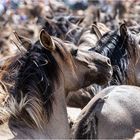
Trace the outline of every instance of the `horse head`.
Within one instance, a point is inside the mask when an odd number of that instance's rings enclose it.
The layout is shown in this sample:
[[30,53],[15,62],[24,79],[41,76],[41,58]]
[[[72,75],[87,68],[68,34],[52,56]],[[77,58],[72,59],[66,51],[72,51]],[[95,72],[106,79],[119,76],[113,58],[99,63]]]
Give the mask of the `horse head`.
[[[105,82],[111,78],[112,70],[109,59],[95,52],[84,51],[76,49],[73,54],[71,50],[72,49],[67,49],[67,46],[63,45],[61,40],[51,37],[48,33],[43,30],[41,33],[40,38],[41,42],[45,48],[46,46],[48,50],[50,50],[55,59],[56,59],[57,63],[59,63],[60,68],[64,75],[65,79],[65,85],[67,90],[69,91],[78,89],[79,87],[83,87],[87,86],[91,81],[91,83],[95,82],[101,84],[105,83]],[[69,63],[66,64],[64,60],[65,60]],[[60,45],[61,43],[61,47]]]

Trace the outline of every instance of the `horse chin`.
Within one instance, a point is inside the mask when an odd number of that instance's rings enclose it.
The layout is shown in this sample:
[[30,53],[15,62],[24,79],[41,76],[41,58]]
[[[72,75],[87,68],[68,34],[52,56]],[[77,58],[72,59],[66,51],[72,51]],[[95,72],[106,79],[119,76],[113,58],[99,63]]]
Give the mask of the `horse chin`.
[[106,84],[111,80],[112,76],[112,71],[108,72],[105,72],[99,73],[96,75],[93,74],[93,76],[91,73],[90,77],[88,74],[86,77],[83,84],[85,86],[81,87],[83,88],[92,84],[105,85]]
[[97,83],[95,84],[104,85],[106,84],[111,80],[112,76],[112,71],[106,73],[105,71],[102,75],[97,76],[97,78],[95,82]]

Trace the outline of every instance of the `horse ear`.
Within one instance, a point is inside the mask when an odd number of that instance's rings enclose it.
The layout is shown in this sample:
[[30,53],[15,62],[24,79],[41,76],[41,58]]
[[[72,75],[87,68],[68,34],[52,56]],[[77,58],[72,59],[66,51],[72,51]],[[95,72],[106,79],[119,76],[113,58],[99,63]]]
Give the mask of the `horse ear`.
[[44,48],[45,47],[47,49],[51,51],[55,50],[55,46],[53,41],[50,35],[43,29],[42,28],[40,35],[40,41]]
[[125,24],[126,23],[124,23],[120,25],[120,32],[121,36],[124,36],[124,38],[127,34],[127,28]]
[[91,33],[95,33],[98,39],[99,39],[103,36],[102,35],[98,28],[95,24],[92,24]]
[[17,32],[14,32],[14,34],[16,38],[23,47],[27,50],[29,50],[31,48],[32,44],[30,40],[28,38],[18,35]]

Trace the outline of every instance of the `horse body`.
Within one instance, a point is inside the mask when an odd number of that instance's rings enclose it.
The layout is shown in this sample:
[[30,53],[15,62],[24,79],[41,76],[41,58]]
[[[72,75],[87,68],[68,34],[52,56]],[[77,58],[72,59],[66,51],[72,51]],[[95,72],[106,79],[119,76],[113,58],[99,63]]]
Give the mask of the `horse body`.
[[[97,136],[99,139],[102,138],[132,138],[136,130],[136,129],[140,129],[140,124],[139,117],[140,113],[139,109],[140,101],[139,96],[140,92],[140,88],[136,87],[124,86],[119,86],[121,87],[116,87],[109,92],[110,91],[105,91],[110,93],[108,95],[104,97],[104,103],[100,106],[102,106],[101,113],[99,110],[99,115],[97,112],[97,117],[99,117],[98,122],[98,132]],[[109,130],[107,131],[105,133],[105,130]]]
[[134,135],[136,130],[140,128],[140,123],[139,117],[140,113],[139,109],[140,101],[140,95],[139,97],[140,92],[140,88],[138,87],[132,86],[122,85],[120,86],[111,86],[103,90],[92,99],[82,111],[78,119],[73,128],[75,138],[98,139],[117,139],[132,138]]

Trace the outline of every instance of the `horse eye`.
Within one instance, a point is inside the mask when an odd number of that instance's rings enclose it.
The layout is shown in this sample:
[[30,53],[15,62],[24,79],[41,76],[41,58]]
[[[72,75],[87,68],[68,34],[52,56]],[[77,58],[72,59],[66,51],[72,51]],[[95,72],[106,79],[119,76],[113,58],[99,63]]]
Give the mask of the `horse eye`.
[[72,49],[71,52],[72,56],[76,56],[78,51],[78,49]]
[[132,30],[132,34],[136,34],[138,33],[134,30]]

